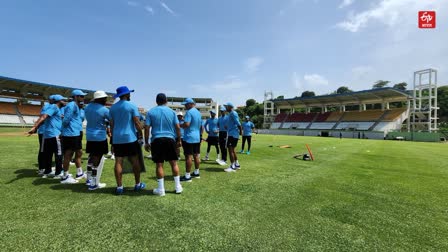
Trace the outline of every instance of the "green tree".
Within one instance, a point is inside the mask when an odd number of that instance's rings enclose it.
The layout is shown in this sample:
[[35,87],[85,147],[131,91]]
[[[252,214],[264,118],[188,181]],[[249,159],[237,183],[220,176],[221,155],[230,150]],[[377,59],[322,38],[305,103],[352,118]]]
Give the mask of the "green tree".
[[389,81],[379,80],[373,85],[373,89],[380,88],[382,88],[386,86],[391,82]]
[[349,89],[349,88],[345,86],[343,86],[339,87],[336,91],[336,94],[340,94],[349,93],[353,92],[353,91]]
[[314,97],[315,95],[316,94],[312,91],[305,91],[304,92],[303,91],[301,95],[302,99],[304,97]]
[[248,99],[246,102],[246,107],[249,107],[255,105],[257,103],[256,100],[252,99]]
[[438,117],[440,118],[440,122],[448,122],[448,86],[440,86],[442,87],[438,87],[438,105],[440,108],[440,110],[438,112]]
[[400,82],[402,83],[398,83],[393,86],[393,88],[405,91],[407,88],[407,83],[405,82]]
[[284,96],[282,94],[281,96],[279,96],[275,99],[284,99]]

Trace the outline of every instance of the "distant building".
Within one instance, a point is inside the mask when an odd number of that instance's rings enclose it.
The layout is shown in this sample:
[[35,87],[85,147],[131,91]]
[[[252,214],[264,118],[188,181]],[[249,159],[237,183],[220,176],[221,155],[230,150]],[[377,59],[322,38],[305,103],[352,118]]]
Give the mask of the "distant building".
[[[209,118],[210,114],[209,111],[212,110],[218,113],[218,103],[214,102],[212,98],[192,98],[196,103],[196,107],[201,113],[203,119]],[[181,111],[181,112],[185,113],[185,106],[181,104],[186,98],[184,97],[167,97],[167,102],[168,100],[167,106],[171,108],[175,111],[177,112]]]

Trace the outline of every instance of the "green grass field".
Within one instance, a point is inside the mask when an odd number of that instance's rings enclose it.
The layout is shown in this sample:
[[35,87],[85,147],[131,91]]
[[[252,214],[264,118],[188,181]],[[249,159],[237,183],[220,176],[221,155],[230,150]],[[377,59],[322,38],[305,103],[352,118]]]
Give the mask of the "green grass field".
[[[160,250],[205,251],[215,250],[230,251],[329,251],[448,251],[448,144],[324,138],[259,135],[255,136],[251,155],[239,155],[242,170],[227,175],[222,167],[212,162],[202,162],[201,178],[184,185],[184,194],[169,193],[164,197],[151,196],[149,189],[139,193],[132,192],[133,175],[125,175],[124,184],[128,191],[122,196],[114,196],[113,161],[107,160],[102,180],[109,185],[106,189],[90,192],[84,184],[62,185],[52,179],[38,178],[36,172],[37,137],[14,136],[11,132],[24,131],[21,129],[2,129],[0,139],[1,166],[0,179],[0,196],[2,201],[0,209],[0,251],[47,251],[51,250],[102,251],[156,251]],[[310,145],[316,157],[314,163],[292,159],[293,154],[305,152],[305,142]],[[150,190],[156,186],[154,165],[147,159],[146,164],[148,171],[142,176]],[[174,190],[170,169],[166,166],[166,189]],[[275,146],[290,144],[291,149],[282,149]],[[185,165],[183,161],[180,166],[183,173]]]

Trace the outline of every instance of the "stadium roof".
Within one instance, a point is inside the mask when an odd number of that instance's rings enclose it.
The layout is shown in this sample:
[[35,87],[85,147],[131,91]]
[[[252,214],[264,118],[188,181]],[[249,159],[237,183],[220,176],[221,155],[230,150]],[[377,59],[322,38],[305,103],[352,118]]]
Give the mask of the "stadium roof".
[[334,106],[346,105],[361,104],[374,104],[386,102],[392,102],[407,101],[411,96],[405,91],[389,87],[384,88],[380,88],[369,90],[360,91],[341,94],[324,95],[320,96],[309,97],[305,97],[286,99],[278,99],[270,100],[276,105],[280,108],[303,107],[311,107]]
[[[209,103],[213,102],[213,99],[211,98],[191,98],[197,103]],[[185,97],[167,97],[167,101],[170,102],[182,102],[187,98]]]
[[[4,97],[13,98],[25,98],[31,100],[37,100],[39,101],[47,99],[49,95],[56,94],[60,94],[69,98],[73,89],[79,89],[86,93],[88,93],[85,100],[89,100],[93,98],[93,93],[97,90],[91,90],[79,88],[68,87],[43,83],[12,78],[8,77],[0,76],[0,96]],[[111,97],[115,94],[108,92],[106,93]]]

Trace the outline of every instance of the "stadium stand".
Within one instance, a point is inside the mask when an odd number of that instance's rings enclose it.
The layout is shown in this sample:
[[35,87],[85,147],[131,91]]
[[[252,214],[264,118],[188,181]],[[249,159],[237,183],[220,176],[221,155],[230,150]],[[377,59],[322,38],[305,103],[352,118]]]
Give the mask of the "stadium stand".
[[30,115],[39,116],[41,108],[41,106],[28,104],[23,104],[25,105],[20,105],[19,104],[18,109],[20,113],[20,114],[25,115]]
[[0,114],[16,115],[17,114],[16,105],[14,103],[6,102],[0,102]]
[[39,116],[30,116],[24,115],[26,116],[22,116],[23,120],[24,120],[25,124],[32,125],[30,124],[34,124],[34,122],[38,120]]
[[[343,137],[356,136],[364,136],[368,137],[373,136],[381,140],[387,132],[394,130],[399,130],[409,114],[409,108],[389,109],[389,103],[394,102],[408,102],[410,97],[408,93],[392,88],[379,88],[375,89],[343,94],[329,95],[310,97],[287,99],[274,99],[268,101],[274,103],[278,113],[275,117],[271,125],[271,129],[297,130],[299,135],[320,135],[337,136],[342,135]],[[321,108],[323,112],[319,113],[305,113],[293,112],[296,110],[309,110],[312,108]],[[346,111],[346,106],[352,106],[357,104],[362,110],[350,111]],[[383,109],[366,109],[368,104],[380,104]],[[328,108],[336,109],[338,111],[324,112]],[[348,134],[342,132],[356,132]],[[284,112],[290,109],[290,113]],[[361,134],[354,134],[359,131]],[[372,135],[367,133],[372,131]],[[268,113],[264,116],[270,116]]]
[[21,124],[20,118],[16,115],[2,114],[0,114],[0,124]]

